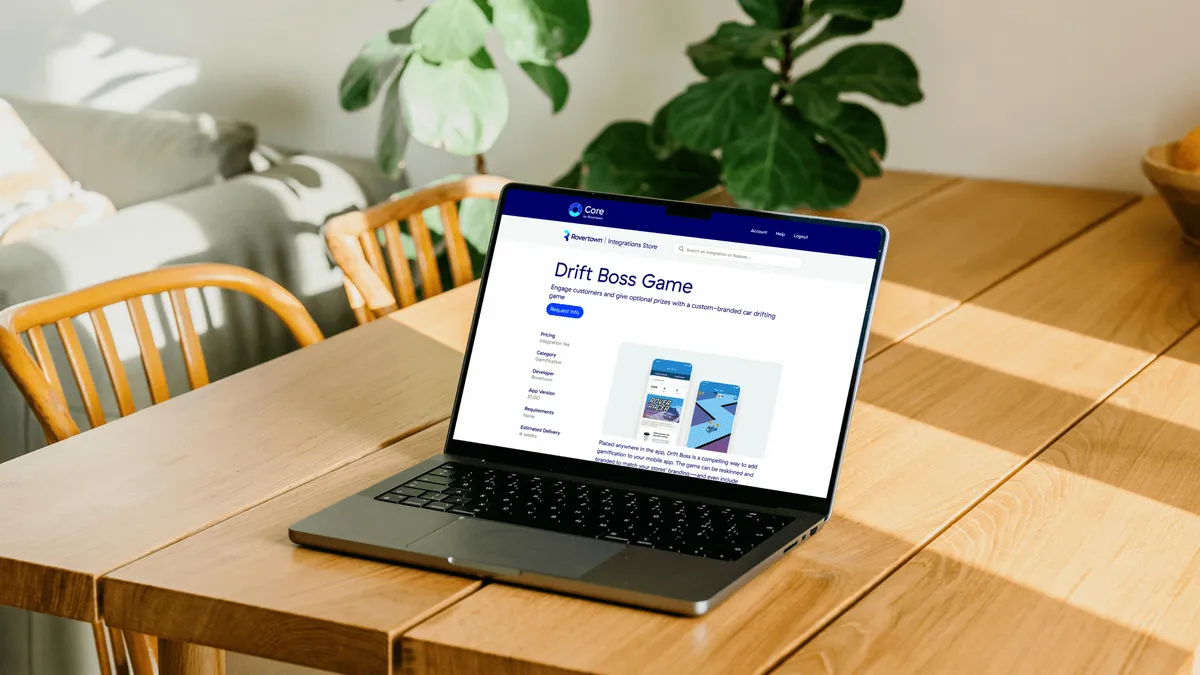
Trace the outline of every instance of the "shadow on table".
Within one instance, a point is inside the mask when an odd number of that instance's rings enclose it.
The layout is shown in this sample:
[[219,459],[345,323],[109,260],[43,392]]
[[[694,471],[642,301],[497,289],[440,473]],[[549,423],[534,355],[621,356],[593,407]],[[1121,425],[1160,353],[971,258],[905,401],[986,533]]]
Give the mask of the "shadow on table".
[[[859,400],[908,418],[1012,453],[1021,458],[1027,457],[1052,438],[1078,424],[1071,433],[1088,433],[1087,461],[1070,464],[1069,471],[1195,514],[1200,514],[1200,491],[1180,485],[1181,476],[1194,474],[1194,466],[1200,459],[1200,431],[1110,403],[1079,421],[1098,401],[906,343],[899,343],[867,365],[858,395]],[[913,374],[903,387],[882,387],[883,378],[872,378],[873,372],[894,367]],[[988,401],[998,401],[989,418],[962,415],[963,401],[977,401],[986,406]],[[1157,471],[1133,471],[1133,462],[1156,461]],[[1155,439],[1165,436],[1179,440],[1170,448],[1152,447]],[[943,390],[954,389],[954,396],[923,396],[917,392]],[[1036,421],[1054,414],[1059,423],[1051,428]],[[1198,353],[1200,348],[1174,349],[1170,355]],[[1193,333],[1187,346],[1200,345],[1200,334]],[[1181,398],[1196,393],[1181,391]]]
[[[847,672],[905,672],[918,663],[932,671],[947,672],[955,663],[988,664],[987,672],[1005,673],[1028,672],[1033,663],[1039,672],[1075,672],[1084,663],[1132,672],[1174,673],[1190,660],[1190,652],[1151,634],[1128,627],[1142,619],[1143,605],[1130,609],[1130,615],[1103,616],[982,567],[974,561],[957,559],[927,547],[808,643],[776,673]],[[839,578],[858,560],[879,559],[880,552],[910,549],[914,544],[841,516],[836,515],[822,533],[790,555],[801,559],[807,576],[819,579]],[[991,550],[1014,545],[1010,542],[979,542],[980,535],[999,538],[1013,531],[952,530],[942,537],[940,550],[950,549],[986,557]],[[1059,584],[1054,572],[1042,577],[1050,584]]]

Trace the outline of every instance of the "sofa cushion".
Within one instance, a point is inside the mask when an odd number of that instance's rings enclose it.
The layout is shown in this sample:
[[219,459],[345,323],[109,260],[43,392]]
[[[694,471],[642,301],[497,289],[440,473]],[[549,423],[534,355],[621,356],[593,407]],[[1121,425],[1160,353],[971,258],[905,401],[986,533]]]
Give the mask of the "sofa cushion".
[[250,156],[256,141],[256,130],[247,124],[200,115],[153,111],[134,114],[7,98],[35,137],[65,171],[86,189],[104,194],[119,208],[167,196],[243,173],[250,169]]
[[89,222],[115,211],[112,203],[101,194],[83,191],[54,160],[32,134],[8,102],[0,98],[0,246],[33,235],[40,229],[71,227]]

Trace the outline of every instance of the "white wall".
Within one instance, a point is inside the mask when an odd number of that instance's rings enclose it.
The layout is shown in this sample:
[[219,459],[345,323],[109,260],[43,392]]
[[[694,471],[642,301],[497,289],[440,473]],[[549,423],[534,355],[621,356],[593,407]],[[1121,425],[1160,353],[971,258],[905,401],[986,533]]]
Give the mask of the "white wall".
[[[1045,0],[910,0],[900,18],[880,25],[872,38],[893,41],[909,50],[921,68],[928,100],[915,108],[884,110],[892,145],[888,166],[1044,182],[1145,190],[1137,162],[1145,147],[1200,125],[1200,4],[1192,0]],[[409,21],[425,0],[1,0],[0,5],[0,92],[122,109],[173,108],[229,115],[257,123],[264,139],[293,146],[365,154],[372,152],[376,111],[348,115],[338,109],[335,92],[342,71],[367,35]],[[513,101],[509,127],[489,157],[493,172],[531,181],[549,181],[570,164],[584,145],[606,122],[623,117],[645,118],[695,76],[682,52],[686,44],[705,37],[719,21],[740,16],[735,0],[592,0],[593,30],[582,51],[562,64],[574,88],[565,112],[551,117],[548,103],[512,64],[502,63]],[[411,174],[419,181],[470,168],[470,162],[414,145],[409,154]]]

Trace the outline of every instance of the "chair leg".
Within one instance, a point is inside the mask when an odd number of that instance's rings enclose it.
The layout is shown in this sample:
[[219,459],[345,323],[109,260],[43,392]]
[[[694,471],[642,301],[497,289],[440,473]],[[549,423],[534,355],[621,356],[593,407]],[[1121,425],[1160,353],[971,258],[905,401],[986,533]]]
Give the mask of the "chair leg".
[[109,655],[108,640],[105,630],[105,628],[101,622],[93,622],[92,625],[100,667],[100,671],[101,675],[113,675],[112,671],[112,667]]
[[150,636],[133,632],[126,632],[125,637],[128,645],[133,675],[155,675],[155,669],[153,664],[157,661],[156,647],[155,642]]
[[130,675],[130,666],[127,655],[126,648],[126,642],[123,638],[122,632],[109,626],[108,633],[112,649],[115,668],[114,671],[115,675]]

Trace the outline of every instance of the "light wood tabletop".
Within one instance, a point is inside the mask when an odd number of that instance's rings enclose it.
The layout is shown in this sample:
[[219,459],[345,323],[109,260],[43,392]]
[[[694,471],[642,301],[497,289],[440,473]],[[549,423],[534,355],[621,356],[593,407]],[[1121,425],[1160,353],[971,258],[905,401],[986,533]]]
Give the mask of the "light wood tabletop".
[[[0,465],[0,511],[11,515],[0,530],[0,604],[81,620],[97,617],[97,580],[104,574],[444,419],[456,387],[454,379],[462,354],[445,346],[438,324],[439,309],[461,297],[473,305],[474,287],[456,291],[435,303],[419,306],[399,321],[382,321],[344,334],[30,454]],[[408,327],[403,322],[427,316],[421,332]]]
[[402,636],[407,672],[633,673],[674,672],[715,673],[766,671],[780,662],[870,591],[1195,325],[1200,314],[1200,256],[1181,241],[1177,228],[1160,200],[1148,199],[1127,210],[1004,281],[868,362],[843,466],[833,519],[820,536],[800,547],[708,615],[695,620],[677,618],[501,585],[489,585]]
[[1043,673],[1194,673],[1200,648],[1200,331],[1194,331],[1081,422],[784,663],[779,673],[893,673],[909,669],[927,673],[1010,673],[1028,670],[1024,665],[1035,661]]
[[[1200,313],[1189,289],[1200,281],[1200,263],[1183,245],[1161,202],[1102,192],[892,173],[844,215],[882,219],[894,233],[875,325],[877,329],[847,452],[833,523],[711,614],[695,621],[506,586],[492,585],[300,549],[286,542],[286,525],[440,449],[439,426],[370,455],[379,445],[362,448],[355,462],[119,570],[104,580],[104,616],[115,626],[347,673],[425,672],[758,672],[776,666],[899,567],[1194,325]],[[376,323],[400,324],[450,350],[464,345],[473,296],[447,294]],[[454,383],[458,364],[440,363],[419,376]]]

